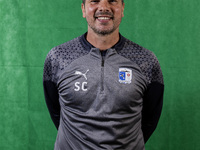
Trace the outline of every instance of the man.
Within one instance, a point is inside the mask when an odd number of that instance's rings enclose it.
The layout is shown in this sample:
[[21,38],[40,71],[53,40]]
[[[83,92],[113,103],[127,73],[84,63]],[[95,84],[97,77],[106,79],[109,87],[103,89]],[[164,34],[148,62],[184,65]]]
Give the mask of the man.
[[153,53],[146,49],[130,41],[119,34],[119,26],[123,16],[124,6],[123,0],[83,0],[82,7],[83,18],[86,18],[88,25],[88,31],[83,35],[70,41],[56,47],[51,50],[47,56],[44,68],[44,77],[43,81],[45,97],[48,108],[53,121],[58,131],[54,149],[57,150],[145,150],[144,145],[156,128],[161,112],[163,100],[163,93],[164,89],[162,73],[157,59]]

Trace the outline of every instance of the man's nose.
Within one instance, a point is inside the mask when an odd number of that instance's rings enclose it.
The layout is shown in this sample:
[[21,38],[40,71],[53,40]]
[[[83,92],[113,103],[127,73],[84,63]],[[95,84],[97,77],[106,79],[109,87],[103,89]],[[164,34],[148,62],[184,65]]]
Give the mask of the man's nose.
[[102,11],[110,11],[110,5],[108,1],[109,0],[101,0],[99,4],[99,10]]

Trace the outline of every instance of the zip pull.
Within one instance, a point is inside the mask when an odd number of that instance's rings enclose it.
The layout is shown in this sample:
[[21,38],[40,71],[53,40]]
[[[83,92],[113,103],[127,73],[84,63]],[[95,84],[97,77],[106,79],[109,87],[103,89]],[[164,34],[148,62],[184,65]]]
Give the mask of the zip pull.
[[101,66],[104,67],[104,57],[106,56],[102,57],[102,59]]
[[104,62],[107,51],[108,50],[99,51],[101,52],[102,59],[101,66],[104,67]]

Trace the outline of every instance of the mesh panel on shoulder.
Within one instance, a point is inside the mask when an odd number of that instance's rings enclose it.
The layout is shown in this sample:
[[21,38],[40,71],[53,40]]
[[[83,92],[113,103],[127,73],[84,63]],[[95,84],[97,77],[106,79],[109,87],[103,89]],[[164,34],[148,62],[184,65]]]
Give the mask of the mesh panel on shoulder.
[[89,51],[86,51],[80,42],[79,37],[70,41],[55,47],[49,52],[47,56],[45,61],[43,79],[46,80],[50,80],[54,82],[58,81],[57,80],[57,78],[58,72],[62,71],[64,68],[74,60],[89,53]]
[[145,75],[148,82],[149,83],[154,82],[158,82],[162,84],[163,84],[163,78],[160,66],[158,61],[155,55],[150,51],[142,47],[137,44],[133,43],[133,42],[126,39],[125,45],[124,45],[123,49],[119,51],[119,54],[128,59],[136,63],[140,68],[144,75]]

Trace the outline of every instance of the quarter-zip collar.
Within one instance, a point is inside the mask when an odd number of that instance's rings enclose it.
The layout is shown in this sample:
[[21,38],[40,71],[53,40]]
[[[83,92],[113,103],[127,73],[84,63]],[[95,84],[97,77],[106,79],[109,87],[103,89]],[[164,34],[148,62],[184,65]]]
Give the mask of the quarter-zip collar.
[[111,48],[106,50],[106,55],[102,55],[98,48],[91,48],[90,53],[93,57],[100,59],[104,58],[102,57],[107,58],[117,53],[116,50],[117,49]]
[[[92,44],[88,42],[86,38],[87,34],[87,32],[81,36],[80,37],[80,41],[83,46],[85,49],[90,51],[92,48],[95,48]],[[111,49],[115,49],[117,51],[121,50],[123,47],[125,43],[125,39],[126,40],[119,32],[119,41],[112,47],[111,48]]]

